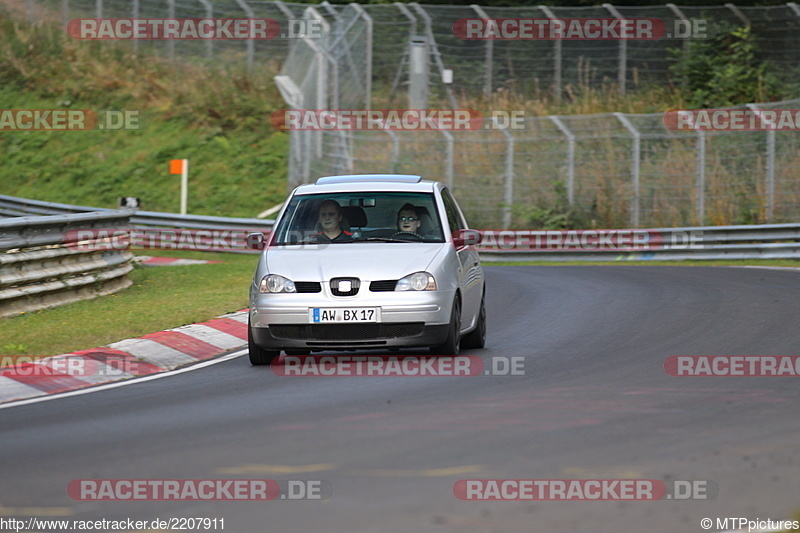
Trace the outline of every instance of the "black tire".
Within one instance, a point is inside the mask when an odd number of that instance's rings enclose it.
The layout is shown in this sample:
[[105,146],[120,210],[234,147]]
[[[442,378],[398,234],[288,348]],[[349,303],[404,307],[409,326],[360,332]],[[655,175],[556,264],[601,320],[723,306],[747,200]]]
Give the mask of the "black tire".
[[448,336],[443,344],[430,348],[431,353],[437,355],[450,355],[455,356],[459,355],[460,343],[461,313],[461,304],[460,297],[457,295],[454,301],[451,314],[451,319],[448,331]]
[[475,328],[471,332],[464,336],[461,342],[462,349],[480,349],[485,347],[486,333],[486,321],[485,298],[485,294],[482,298],[477,322]]
[[249,358],[251,365],[257,366],[264,365],[268,365],[280,355],[280,351],[266,350],[256,345],[253,340],[252,329],[248,321],[248,346]]

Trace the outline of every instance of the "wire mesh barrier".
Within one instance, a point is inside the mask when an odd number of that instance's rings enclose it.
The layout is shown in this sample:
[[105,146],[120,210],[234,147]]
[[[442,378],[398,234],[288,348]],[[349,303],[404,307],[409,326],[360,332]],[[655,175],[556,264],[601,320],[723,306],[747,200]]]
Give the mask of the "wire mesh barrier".
[[[800,63],[800,7],[793,3],[766,7],[739,7],[732,4],[709,7],[646,6],[546,7],[496,7],[405,4],[333,5],[326,2],[316,5],[257,0],[27,0],[28,16],[33,20],[59,15],[65,25],[74,18],[273,18],[281,28],[275,39],[133,40],[130,45],[165,57],[245,65],[250,70],[264,66],[280,75],[275,79],[290,109],[370,109],[377,100],[384,106],[402,108],[431,101],[457,109],[456,98],[476,98],[506,90],[527,94],[544,89],[558,98],[569,93],[569,87],[611,84],[623,92],[640,83],[672,83],[669,58],[684,51],[698,29],[711,35],[720,28],[748,26],[759,41],[759,60],[768,60],[772,72],[793,72]],[[673,131],[665,126],[663,114],[638,115],[614,113],[589,116],[526,117],[519,128],[427,131],[291,131],[289,185],[312,181],[321,175],[356,172],[412,172],[451,183],[476,227],[585,227],[674,226],[794,221],[800,216],[800,181],[797,177],[798,147],[794,131]],[[464,20],[511,19],[551,20],[578,19],[628,20],[646,18],[656,22],[663,31],[655,38],[591,40],[577,39],[467,39],[457,31]],[[798,100],[758,105],[762,110],[797,107]]]
[[[307,173],[316,176],[353,172],[418,174],[446,182],[455,190],[474,227],[490,228],[527,227],[656,227],[792,221],[800,219],[800,181],[796,170],[800,164],[800,147],[796,131],[676,131],[666,127],[664,114],[612,114],[526,118],[521,129],[453,131],[313,131],[292,132],[310,137],[333,154],[341,136],[352,150],[348,166],[338,157],[316,158]],[[762,109],[797,108],[800,99],[758,106]]]

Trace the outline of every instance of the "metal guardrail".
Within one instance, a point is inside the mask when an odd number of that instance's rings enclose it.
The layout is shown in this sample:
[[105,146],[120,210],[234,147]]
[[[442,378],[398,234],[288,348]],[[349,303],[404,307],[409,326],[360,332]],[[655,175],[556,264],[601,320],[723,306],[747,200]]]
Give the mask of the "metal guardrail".
[[[800,224],[769,224],[761,225],[710,226],[632,230],[596,230],[604,233],[636,232],[647,235],[647,241],[634,247],[617,244],[606,246],[581,245],[579,236],[577,245],[569,243],[569,237],[590,233],[594,230],[483,230],[484,242],[478,247],[482,259],[487,262],[514,261],[594,261],[665,260],[780,259],[800,259]],[[135,211],[130,218],[131,222],[140,227],[165,227],[195,229],[229,229],[260,230],[271,228],[275,220],[203,216],[141,211]],[[0,215],[13,216],[36,214],[47,215],[93,211],[114,213],[112,210],[41,201],[0,195]],[[543,240],[543,245],[531,245],[532,236],[539,234]],[[551,244],[547,245],[547,235],[556,236]],[[516,245],[519,238],[528,243],[521,246]]]
[[[800,259],[800,224],[716,226],[630,230],[575,230],[533,231],[517,230],[483,231],[484,240],[478,247],[482,260],[488,262],[529,261],[604,261],[667,260]],[[630,237],[634,234],[638,236],[638,241]],[[607,239],[597,238],[603,234]],[[628,236],[620,239],[620,234]]]
[[111,211],[0,219],[0,317],[11,316],[34,310],[52,307],[122,290],[133,284],[126,276],[132,269],[131,261],[134,256],[128,251],[102,245],[104,239],[80,240],[80,230],[116,230],[125,233],[130,230],[130,211]]
[[[134,226],[143,227],[164,227],[194,229],[233,229],[256,230],[270,229],[275,221],[270,219],[246,218],[194,215],[186,215],[149,211],[137,210],[131,213],[130,221]],[[49,215],[94,212],[114,212],[109,209],[34,200],[4,195],[0,195],[0,216],[14,217],[36,215]]]

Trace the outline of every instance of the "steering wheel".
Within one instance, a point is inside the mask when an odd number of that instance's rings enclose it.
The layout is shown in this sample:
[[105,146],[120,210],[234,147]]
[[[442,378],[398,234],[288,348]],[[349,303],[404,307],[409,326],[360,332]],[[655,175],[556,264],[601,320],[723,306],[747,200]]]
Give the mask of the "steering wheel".
[[395,238],[399,236],[404,237],[413,237],[414,239],[418,241],[422,241],[423,237],[413,232],[400,231],[393,234],[391,238]]

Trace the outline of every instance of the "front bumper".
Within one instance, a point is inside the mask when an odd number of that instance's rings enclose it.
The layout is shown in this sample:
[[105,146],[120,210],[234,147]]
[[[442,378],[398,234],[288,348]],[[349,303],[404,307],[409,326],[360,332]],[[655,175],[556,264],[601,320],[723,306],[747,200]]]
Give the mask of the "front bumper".
[[[449,291],[423,291],[412,293],[389,292],[385,293],[371,293],[354,297],[335,297],[325,294],[255,294],[251,296],[250,321],[254,342],[260,347],[270,350],[292,349],[333,350],[427,347],[442,344],[447,336],[454,293]],[[308,310],[319,307],[330,308],[351,308],[374,307],[380,308],[380,321],[368,323],[311,323]]]

